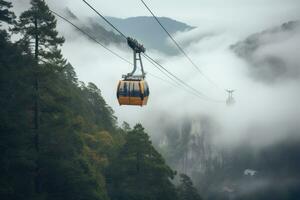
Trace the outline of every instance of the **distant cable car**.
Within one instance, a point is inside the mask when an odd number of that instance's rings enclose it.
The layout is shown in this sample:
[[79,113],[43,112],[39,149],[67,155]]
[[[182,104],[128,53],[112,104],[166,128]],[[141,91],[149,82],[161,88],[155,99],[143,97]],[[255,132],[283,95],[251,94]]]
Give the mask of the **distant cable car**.
[[235,102],[235,101],[233,97],[233,92],[236,90],[226,90],[228,94],[228,99],[227,97],[226,103],[229,107],[230,106],[236,103]]
[[[142,106],[147,105],[149,94],[149,88],[147,83],[145,80],[145,73],[143,67],[141,56],[142,55],[140,54],[145,52],[145,48],[135,40],[131,38],[128,37],[127,40],[129,47],[133,49],[134,57],[134,67],[132,72],[127,74],[128,75],[123,75],[123,80],[120,80],[117,89],[117,95],[118,101],[120,105],[129,105]],[[135,75],[135,73],[137,69],[137,61],[139,61],[140,66],[142,74],[140,75]]]

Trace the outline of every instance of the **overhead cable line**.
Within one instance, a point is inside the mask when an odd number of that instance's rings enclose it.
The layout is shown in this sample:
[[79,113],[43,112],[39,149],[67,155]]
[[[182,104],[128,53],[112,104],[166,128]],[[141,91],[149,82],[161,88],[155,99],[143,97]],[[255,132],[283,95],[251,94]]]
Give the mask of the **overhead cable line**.
[[[188,90],[188,89],[184,82],[178,78],[173,74],[166,69],[160,64],[156,61],[147,55],[146,54],[142,54],[145,59],[149,61],[152,65],[160,71],[171,80],[173,81],[172,85],[178,88],[182,89],[191,94],[196,96],[197,97],[201,98],[203,100],[207,100],[209,99],[204,99],[204,97],[200,95],[199,94],[198,92],[193,90],[194,89],[188,88],[191,90]],[[164,82],[169,82],[171,85],[171,82],[167,81]],[[176,84],[176,85],[174,84],[175,82]]]
[[149,59],[154,63],[160,67],[173,77],[179,82],[187,88],[189,89],[199,97],[203,99],[204,100],[206,100],[216,102],[223,102],[225,101],[219,100],[215,100],[210,98],[199,91],[192,87],[186,83],[181,79],[177,77],[177,76],[170,72],[164,67],[159,63],[152,58],[146,54],[144,52],[143,56]]
[[113,28],[122,36],[127,40],[127,37],[117,28],[100,13],[92,6],[85,0],[82,1],[96,13],[106,22]]
[[[54,11],[50,10],[50,12],[51,12],[55,15],[68,23],[78,30],[83,34],[87,36],[87,37],[101,46],[111,53],[127,63],[131,65],[133,65],[133,63],[126,59],[121,56],[105,46],[104,44],[100,43],[100,42],[85,31],[80,28],[72,22],[66,18]],[[174,86],[175,86],[174,84],[170,82],[165,80],[162,78],[155,75],[151,73],[147,73],[150,75],[158,79]],[[159,67],[158,69],[160,70]]]
[[166,72],[156,65],[152,60],[145,56],[143,57],[147,59],[145,60],[149,60],[147,61],[149,62],[162,73],[175,83],[176,83],[176,87],[181,86],[183,86],[179,83]]
[[172,86],[177,88],[179,86],[171,82],[166,80],[166,79],[161,78],[161,77],[156,75],[149,72],[146,73],[151,76],[164,82],[170,85],[172,85]]
[[[160,67],[164,69],[167,73],[173,77],[183,85],[188,88],[194,92],[200,97],[205,98],[204,100],[208,100],[216,102],[221,102],[217,100],[214,100],[208,97],[199,91],[189,85],[179,78],[173,74],[168,70],[162,66],[162,65],[157,62],[152,58],[146,54],[144,53],[143,55],[147,57],[152,61],[158,65]],[[98,11],[91,5],[85,0],[82,1],[89,7],[98,15],[114,29],[119,33],[125,38],[128,39],[124,33],[123,33],[108,20]]]
[[80,28],[76,25],[66,18],[55,12],[51,10],[49,11],[51,12],[55,15],[67,22],[78,30],[85,35],[90,39],[92,40],[104,48],[108,51],[121,59],[126,62],[132,65],[132,63],[118,54],[113,51],[105,46],[92,36],[88,33]]
[[[90,39],[95,42],[108,51],[122,60],[131,65],[133,65],[133,63],[132,63],[118,54],[111,50],[101,43],[96,39],[85,31],[80,28],[76,25],[66,18],[59,14],[54,11],[50,10],[50,12],[51,12],[55,15],[68,23],[78,30],[83,34],[87,36]],[[147,73],[151,76],[167,83],[176,87],[180,86],[182,86],[178,83],[171,77],[165,72],[163,71],[158,67],[153,64],[151,60],[147,58],[148,61],[159,70],[166,76],[170,79],[176,83],[176,86],[175,84],[168,81],[151,73]],[[195,93],[191,93],[189,90],[185,90],[187,89],[182,87],[180,88],[184,90],[187,92],[193,94],[191,95],[195,95]],[[44,61],[42,61],[46,63],[48,62]]]
[[215,86],[218,88],[220,87],[213,81],[202,72],[202,71],[188,55],[184,50],[174,38],[169,32],[163,25],[160,21],[152,11],[146,3],[142,0],[141,1],[143,4],[151,14],[153,17],[165,32],[177,47],[179,50],[197,70],[200,74]]

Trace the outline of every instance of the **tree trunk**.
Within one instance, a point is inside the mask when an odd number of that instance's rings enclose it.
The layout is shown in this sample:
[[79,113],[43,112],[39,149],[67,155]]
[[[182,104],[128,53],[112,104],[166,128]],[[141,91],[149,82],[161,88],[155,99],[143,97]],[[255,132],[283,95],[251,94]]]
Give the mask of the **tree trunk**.
[[41,193],[41,186],[40,175],[39,156],[39,150],[40,152],[39,145],[39,86],[38,73],[38,69],[39,59],[38,61],[39,51],[38,47],[39,45],[38,25],[38,20],[36,17],[34,22],[35,26],[35,58],[36,64],[34,74],[34,86],[35,90],[34,105],[34,123],[35,139],[34,144],[35,142],[35,148],[37,155],[36,161],[35,178],[35,189],[37,194]]

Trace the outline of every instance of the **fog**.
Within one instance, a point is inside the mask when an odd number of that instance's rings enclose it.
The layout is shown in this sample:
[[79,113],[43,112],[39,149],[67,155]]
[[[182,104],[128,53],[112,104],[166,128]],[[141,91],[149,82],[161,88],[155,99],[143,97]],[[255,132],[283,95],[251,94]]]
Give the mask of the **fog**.
[[[179,119],[189,116],[209,115],[222,127],[219,139],[224,143],[231,144],[250,137],[250,130],[255,129],[260,139],[256,135],[252,137],[259,140],[254,143],[267,144],[284,136],[293,130],[299,130],[299,123],[300,112],[298,108],[299,96],[299,55],[299,31],[290,33],[279,33],[264,39],[269,41],[270,45],[265,45],[253,53],[254,62],[249,62],[245,59],[239,57],[230,49],[231,45],[243,40],[250,35],[281,24],[290,20],[300,19],[299,14],[300,3],[296,1],[235,1],[197,1],[191,0],[184,3],[180,2],[172,3],[172,7],[168,6],[172,1],[154,1],[148,2],[158,15],[172,17],[177,20],[182,20],[186,23],[198,27],[189,32],[175,34],[176,39],[182,44],[189,55],[200,68],[205,75],[215,83],[217,87],[200,74],[185,58],[179,55],[170,57],[163,53],[151,49],[147,52],[155,58],[168,69],[192,86],[211,98],[225,101],[226,97],[225,89],[229,88],[237,90],[234,94],[237,103],[232,107],[228,107],[223,103],[217,103],[203,100],[184,91],[150,76],[146,77],[152,90],[148,106],[143,107],[133,107],[119,106],[116,99],[116,86],[122,75],[131,70],[131,66],[111,54],[104,49],[88,40],[62,21],[58,20],[58,28],[61,34],[67,39],[63,49],[63,53],[75,68],[80,80],[87,82],[94,82],[99,86],[107,102],[115,111],[120,122],[126,121],[133,125],[138,122],[142,122],[150,134],[155,136],[161,125],[158,120],[163,116]],[[264,78],[262,70],[254,73],[261,78],[255,78],[251,71],[264,66],[253,66],[266,55],[271,55],[283,58],[293,71],[287,74],[284,81],[278,80],[275,84],[267,80],[274,74],[283,73],[276,71],[277,67],[269,67]],[[127,17],[148,14],[139,1],[127,1],[126,5],[132,8],[132,11],[116,9],[116,5],[121,6],[126,2],[106,3],[90,0],[91,4],[107,15],[118,17]],[[62,12],[67,6],[84,21],[87,17],[95,16],[82,1],[60,1],[48,0],[47,2],[52,9]],[[111,46],[109,47],[131,61],[131,53],[129,49]],[[166,79],[163,75],[144,60],[146,71]],[[19,12],[26,7],[26,1],[14,0],[14,4]],[[171,41],[165,41],[171,45]]]

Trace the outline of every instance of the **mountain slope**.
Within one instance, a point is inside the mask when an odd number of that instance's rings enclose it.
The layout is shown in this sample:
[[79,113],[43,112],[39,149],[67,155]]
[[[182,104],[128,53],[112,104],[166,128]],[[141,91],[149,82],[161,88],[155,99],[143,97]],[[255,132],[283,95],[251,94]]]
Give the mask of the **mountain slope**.
[[[153,17],[142,16],[140,17],[134,17],[123,19],[111,17],[108,18],[109,20],[127,35],[131,36],[137,39],[143,43],[147,48],[154,49],[162,51],[166,53],[177,53],[177,50],[175,49],[167,43],[168,37],[166,33],[162,29],[159,25],[154,19]],[[165,27],[169,32],[170,34],[174,34],[177,32],[182,32],[191,30],[195,27],[190,26],[186,24],[169,18],[163,17],[158,18]]]
[[258,129],[248,134],[248,137],[238,145],[225,146],[218,144],[215,139],[220,137],[220,131],[218,123],[212,118],[208,116],[177,118],[176,120],[165,117],[158,117],[157,119],[164,119],[161,129],[163,131],[160,140],[154,141],[166,159],[167,163],[179,173],[183,172],[191,176],[204,199],[212,199],[216,200],[231,199],[238,200],[242,199],[247,200],[254,199],[258,200],[273,199],[281,199],[298,200],[300,196],[300,173],[299,168],[300,164],[299,129],[286,132],[288,136],[280,141],[259,148],[256,143],[249,143],[254,138],[259,138]]
[[[175,54],[179,52],[172,46],[168,44],[168,39],[169,39],[167,35],[152,17],[144,16],[139,17],[132,17],[123,19],[119,18],[111,17],[107,17],[108,20],[127,36],[133,37],[143,44],[146,48],[161,51],[168,54]],[[114,44],[118,44],[126,42],[125,40],[108,25],[102,20],[98,17],[88,18],[85,23],[79,20],[77,16],[73,12],[67,8],[65,11],[72,20],[76,22],[83,29],[95,37],[100,41],[106,44],[112,43]],[[191,30],[195,28],[184,23],[165,17],[158,17],[161,22],[171,34],[175,34],[177,32],[182,32]]]
[[272,83],[280,81],[288,80],[292,79],[292,80],[300,78],[300,60],[297,52],[299,52],[300,40],[299,36],[300,32],[300,21],[291,21],[281,25],[277,27],[268,29],[259,33],[252,34],[244,40],[236,43],[230,47],[237,55],[246,61],[250,64],[249,69],[251,78],[267,83]]
[[[109,43],[118,44],[125,43],[126,41],[119,35],[108,29],[104,28],[105,26],[97,21],[99,21],[99,20],[95,18],[87,18],[89,19],[83,21],[78,18],[70,9],[66,8],[65,10],[65,14],[66,14],[68,19],[69,19],[74,23],[80,28],[82,29],[90,35],[95,38],[100,42],[101,42],[106,45],[111,44]],[[80,33],[82,33],[76,29],[74,30]]]

